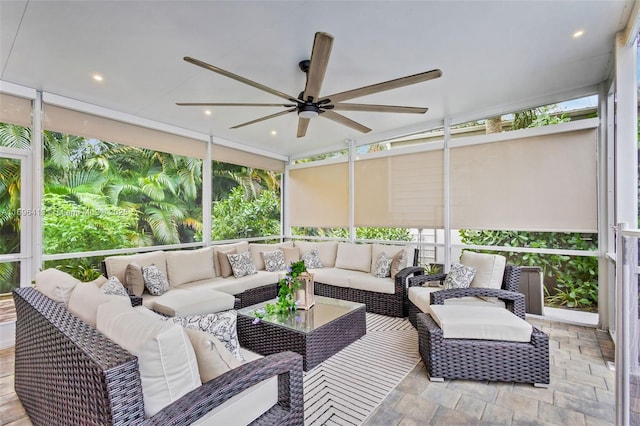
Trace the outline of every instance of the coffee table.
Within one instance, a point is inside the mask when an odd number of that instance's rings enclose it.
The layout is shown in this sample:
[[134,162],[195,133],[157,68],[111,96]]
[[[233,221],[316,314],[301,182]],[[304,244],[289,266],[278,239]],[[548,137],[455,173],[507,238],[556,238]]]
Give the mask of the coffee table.
[[254,325],[254,312],[268,303],[274,303],[275,299],[238,310],[237,329],[240,346],[264,355],[287,351],[297,352],[303,356],[303,370],[308,371],[366,334],[365,304],[319,296],[315,296],[315,304],[310,310],[299,310],[283,314],[267,315]]

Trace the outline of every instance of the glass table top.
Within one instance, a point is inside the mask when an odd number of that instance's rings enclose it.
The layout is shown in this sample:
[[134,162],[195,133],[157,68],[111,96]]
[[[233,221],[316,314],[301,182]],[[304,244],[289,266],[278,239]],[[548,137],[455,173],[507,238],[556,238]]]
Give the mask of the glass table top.
[[[291,312],[279,314],[265,314],[261,321],[277,325],[304,333],[308,333],[348,313],[365,306],[364,304],[319,296],[315,296],[315,304],[311,309],[305,310],[299,309]],[[239,309],[238,313],[246,316],[253,317],[256,310],[264,308],[267,303],[275,303],[275,299],[264,302],[247,307]]]

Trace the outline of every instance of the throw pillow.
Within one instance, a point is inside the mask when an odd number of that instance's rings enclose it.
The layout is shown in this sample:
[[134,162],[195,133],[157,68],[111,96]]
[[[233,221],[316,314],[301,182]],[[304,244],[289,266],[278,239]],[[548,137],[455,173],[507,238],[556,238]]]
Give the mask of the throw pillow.
[[300,248],[298,247],[283,247],[282,249],[284,253],[285,261],[285,265],[289,265],[293,262],[299,261],[300,259]]
[[278,271],[282,271],[286,269],[286,265],[284,253],[285,252],[281,249],[273,251],[261,252],[263,257],[266,271],[273,272]]
[[220,266],[220,275],[224,278],[226,278],[234,274],[233,273],[232,268],[227,255],[231,254],[235,254],[237,253],[236,249],[232,249],[227,251],[219,251],[215,253],[218,258]]
[[205,383],[241,365],[241,364],[225,346],[215,337],[203,331],[189,328],[185,328],[186,333],[195,351],[196,358],[201,381]]
[[396,274],[407,266],[408,256],[407,258],[406,250],[403,249],[396,254],[393,259],[391,266],[390,275],[392,279],[395,279]]
[[380,278],[390,277],[391,271],[391,265],[393,261],[393,258],[389,257],[386,253],[382,252],[377,257],[374,269],[371,274],[375,277]]
[[455,263],[457,264],[452,264],[451,269],[447,275],[444,281],[443,285],[444,289],[463,288],[468,288],[476,273],[476,269],[471,267],[466,266]]
[[142,273],[142,268],[137,262],[132,262],[127,265],[125,272],[124,283],[129,291],[134,295],[140,297],[145,290],[144,279]]
[[211,314],[180,317],[167,317],[162,319],[180,324],[185,328],[203,331],[217,338],[240,362],[245,362],[240,352],[240,347],[238,339],[236,326],[237,324],[237,313],[234,309]]
[[318,249],[312,249],[312,250],[304,254],[301,258],[304,262],[307,269],[320,268],[324,267],[321,261],[320,261]]
[[117,277],[113,276],[108,279],[101,287],[101,289],[104,294],[111,295],[128,296],[128,292],[120,281]]
[[231,254],[227,255],[232,268],[234,277],[238,278],[249,275],[256,274],[257,272],[255,265],[252,263],[251,256],[249,251],[245,251],[245,252],[237,254]]
[[166,277],[158,267],[154,264],[147,267],[142,267],[142,270],[145,288],[149,291],[150,294],[158,296],[163,294],[169,290],[169,284]]

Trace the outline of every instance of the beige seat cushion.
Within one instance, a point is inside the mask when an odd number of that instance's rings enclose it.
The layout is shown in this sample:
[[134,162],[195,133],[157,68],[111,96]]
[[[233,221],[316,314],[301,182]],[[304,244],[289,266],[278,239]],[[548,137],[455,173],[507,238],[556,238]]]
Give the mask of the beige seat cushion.
[[375,277],[369,273],[352,271],[357,272],[349,277],[349,287],[356,289],[370,291],[387,294],[395,294],[395,289],[394,280],[388,277],[381,278]]
[[[408,299],[419,309],[423,312],[428,314],[432,314],[430,302],[430,294],[433,292],[443,290],[439,287],[409,287],[408,292]],[[455,305],[472,306],[477,306],[493,308],[505,308],[505,302],[497,298],[493,298],[490,300],[485,300],[484,298],[472,296],[466,296],[468,297],[446,299],[444,303],[445,306]]]
[[336,268],[367,272],[371,272],[372,254],[372,249],[370,244],[357,244],[340,242],[337,248],[337,252],[335,260],[335,266]]
[[229,251],[235,249],[237,253],[241,253],[249,250],[249,243],[246,241],[242,241],[237,243],[226,244],[213,246],[214,252],[216,255],[214,258],[214,267],[216,276],[221,276],[221,267],[218,255],[216,253],[221,252]]
[[199,373],[203,384],[241,365],[241,362],[215,337],[203,331],[188,328],[184,328],[194,349],[197,361]]
[[212,280],[206,280],[185,284],[182,288],[204,288],[211,289],[234,295],[236,295],[248,290],[271,284],[276,284],[279,280],[279,272],[260,271],[255,274],[248,275],[238,278],[232,277],[226,278],[218,277]]
[[159,296],[153,297],[153,303],[151,307],[153,310],[168,316],[178,316],[201,315],[234,309],[235,297],[227,293],[205,288],[201,289],[196,287],[194,288],[174,288]]
[[97,329],[109,338],[137,357],[138,359],[145,413],[149,418],[165,407],[201,385],[197,362],[194,350],[183,328],[179,325],[172,322],[160,320],[131,308],[125,310],[111,303],[98,306],[97,321]]
[[186,283],[215,277],[215,273],[213,259],[213,247],[207,247],[197,250],[187,250],[171,251],[167,252],[167,276],[170,287],[176,287]]
[[35,288],[48,297],[57,302],[68,305],[71,294],[76,285],[80,284],[81,281],[64,272],[54,268],[50,268],[43,271],[38,272],[35,277]]
[[464,251],[460,259],[460,263],[466,266],[476,269],[476,273],[469,287],[492,288],[499,289],[502,285],[502,281],[506,264],[506,258],[500,255],[477,253],[468,251]]
[[68,310],[90,326],[96,328],[96,318],[98,307],[104,303],[108,303],[112,302],[121,304],[124,307],[131,307],[130,297],[114,295],[107,295],[98,287],[89,283],[82,283],[75,286],[71,293],[68,305]]
[[336,254],[337,254],[338,242],[334,241],[321,242],[309,241],[295,241],[294,246],[300,248],[300,257],[314,249],[318,249],[319,258],[325,268],[331,268],[335,266]]
[[431,305],[432,317],[442,330],[444,338],[461,339],[475,339],[520,342],[527,342],[531,341],[532,326],[524,320],[515,315],[506,309],[474,306],[461,306]]
[[291,241],[273,244],[267,244],[249,243],[249,251],[251,255],[252,262],[255,266],[258,271],[266,269],[262,253],[262,252],[269,251],[273,251],[283,247],[292,248],[293,244],[292,240]]

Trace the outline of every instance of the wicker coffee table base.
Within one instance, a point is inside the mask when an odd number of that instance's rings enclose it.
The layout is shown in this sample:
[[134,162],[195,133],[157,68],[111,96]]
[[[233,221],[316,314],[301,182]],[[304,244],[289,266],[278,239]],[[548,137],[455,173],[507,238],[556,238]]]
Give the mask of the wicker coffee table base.
[[284,351],[292,351],[303,355],[303,371],[308,371],[360,338],[366,334],[366,320],[364,304],[362,307],[345,314],[330,322],[310,332],[305,333],[292,329],[264,321],[253,324],[255,318],[242,314],[238,314],[237,326],[239,342],[241,346],[263,355],[268,355]]
[[417,313],[417,319],[419,342],[419,351],[431,380],[458,379],[532,383],[536,386],[546,387],[549,383],[549,340],[546,334],[534,327],[530,342],[516,342],[462,339],[445,339],[441,329],[429,315],[422,313]]

